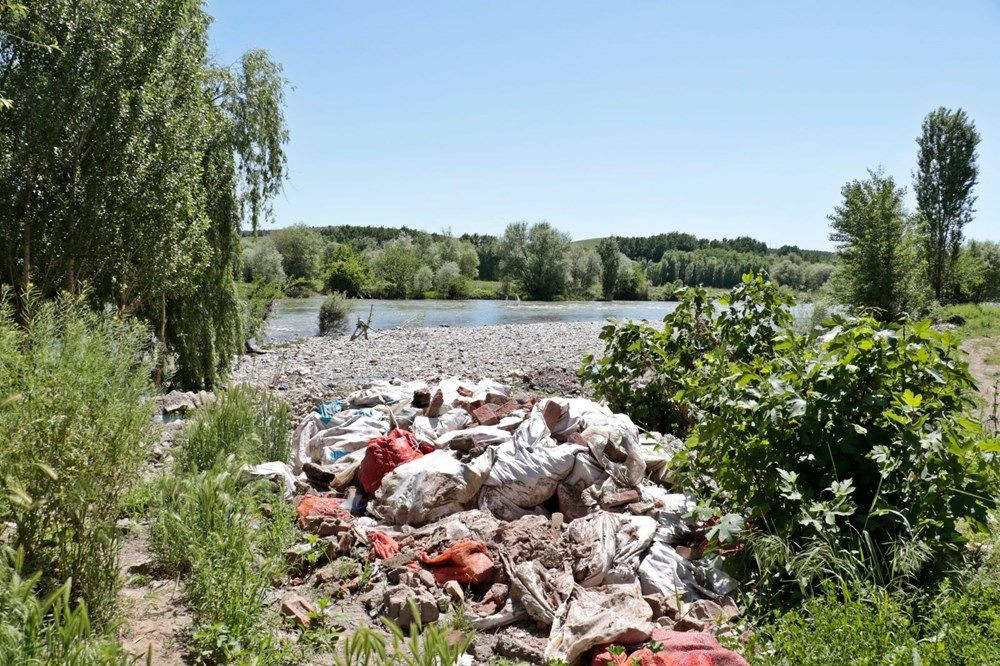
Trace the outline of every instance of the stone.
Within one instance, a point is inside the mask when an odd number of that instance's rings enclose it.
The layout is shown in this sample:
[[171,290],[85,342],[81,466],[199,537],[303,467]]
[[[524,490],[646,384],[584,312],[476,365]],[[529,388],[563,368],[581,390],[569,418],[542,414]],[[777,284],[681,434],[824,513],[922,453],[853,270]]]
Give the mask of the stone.
[[426,587],[430,589],[435,589],[437,585],[434,575],[429,571],[425,569],[418,569],[414,572],[417,580],[418,580]]
[[457,581],[452,580],[445,583],[443,587],[444,592],[451,601],[457,605],[464,603],[464,592],[461,586]]
[[307,629],[312,627],[317,610],[314,604],[304,597],[293,592],[285,595],[282,599],[280,605],[282,615],[289,619],[295,624],[301,628]]
[[156,405],[160,412],[164,414],[184,413],[197,408],[196,394],[189,392],[184,392],[175,390],[156,398]]
[[676,596],[668,596],[658,593],[656,594],[644,595],[644,599],[650,607],[652,611],[654,619],[658,618],[665,617],[671,620],[676,619],[682,610],[683,602],[679,600]]
[[543,417],[550,430],[557,424],[564,414],[564,407],[554,400],[549,400],[546,404],[543,413]]
[[450,602],[448,598],[444,596],[442,596],[437,599],[437,608],[440,613],[447,613],[450,609]]
[[327,467],[307,460],[302,467],[303,471],[308,479],[313,483],[327,489],[337,476]]
[[537,639],[528,635],[521,636],[511,633],[505,633],[500,636],[495,649],[495,654],[513,659],[519,659],[534,664],[545,664],[544,652],[545,652],[546,639]]
[[432,622],[437,620],[440,615],[437,605],[437,601],[428,590],[421,588],[416,588],[403,584],[399,584],[385,590],[383,601],[385,613],[387,617],[401,627],[408,628],[415,618],[412,610],[418,611],[421,622]]
[[497,407],[494,411],[494,413],[498,419],[503,419],[519,409],[520,409],[520,404],[514,400],[508,400]]
[[412,402],[413,407],[424,409],[430,404],[431,398],[431,393],[429,388],[426,387],[420,388],[414,391]]
[[675,552],[682,557],[688,560],[695,560],[699,559],[703,556],[704,552],[702,548],[679,545],[674,547]]

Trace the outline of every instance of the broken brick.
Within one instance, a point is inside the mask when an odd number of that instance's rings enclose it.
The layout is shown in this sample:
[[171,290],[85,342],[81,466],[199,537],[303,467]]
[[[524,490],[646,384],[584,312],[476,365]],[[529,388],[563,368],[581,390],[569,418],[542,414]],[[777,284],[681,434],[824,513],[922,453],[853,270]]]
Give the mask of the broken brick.
[[440,416],[444,402],[443,392],[439,389],[433,394],[425,411],[425,415],[428,417],[433,418]]
[[499,424],[499,418],[490,405],[485,404],[473,410],[472,414],[475,419],[480,425],[489,426],[493,426]]
[[313,618],[317,611],[315,605],[307,599],[300,595],[293,592],[284,596],[281,601],[281,611],[282,615],[288,618],[295,624],[301,628],[307,629],[311,627],[313,623]]
[[639,501],[639,492],[635,489],[623,489],[618,491],[607,492],[602,495],[600,501],[601,506],[606,509],[615,508]]

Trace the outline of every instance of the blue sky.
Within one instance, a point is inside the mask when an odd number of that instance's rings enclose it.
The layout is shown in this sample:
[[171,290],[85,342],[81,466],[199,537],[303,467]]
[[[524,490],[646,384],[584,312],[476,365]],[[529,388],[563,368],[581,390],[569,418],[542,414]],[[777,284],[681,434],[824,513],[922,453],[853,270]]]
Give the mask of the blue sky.
[[910,190],[920,123],[925,113],[940,105],[966,108],[983,136],[976,220],[965,230],[972,237],[1000,239],[1000,1],[768,2],[525,1],[383,2],[316,0],[209,0],[214,56],[231,63],[247,48],[265,47],[282,64],[293,87],[287,99],[289,182],[275,204],[276,223],[404,225],[435,231],[499,233],[509,221],[546,219],[578,239],[606,235],[641,235],[678,230],[710,238],[752,235],[774,246],[788,243],[816,249],[829,247],[827,216],[838,202],[841,185],[880,164]]

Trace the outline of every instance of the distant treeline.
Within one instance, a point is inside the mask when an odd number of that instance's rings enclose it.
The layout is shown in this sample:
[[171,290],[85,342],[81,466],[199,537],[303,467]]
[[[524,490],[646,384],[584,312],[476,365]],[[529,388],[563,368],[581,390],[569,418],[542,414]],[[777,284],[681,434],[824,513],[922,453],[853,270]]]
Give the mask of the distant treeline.
[[[814,272],[813,280],[807,279],[808,267],[794,268],[802,264],[827,264],[833,261],[833,252],[803,249],[793,245],[784,245],[777,249],[769,248],[766,243],[748,236],[719,239],[699,238],[692,234],[674,231],[650,236],[612,237],[625,257],[642,265],[651,284],[655,286],[671,283],[729,288],[736,284],[744,273],[771,269],[787,258],[793,267],[782,266],[783,273],[792,276],[790,287],[811,288],[821,276],[829,276],[829,271],[824,268]],[[407,227],[388,227],[349,225],[314,227],[326,240],[349,246],[358,253],[368,252],[403,235],[408,236],[416,244],[424,246],[441,241],[450,234],[429,232]],[[475,247],[479,260],[478,279],[489,281],[501,280],[501,237],[490,234],[466,234],[456,237],[461,241],[467,241]]]

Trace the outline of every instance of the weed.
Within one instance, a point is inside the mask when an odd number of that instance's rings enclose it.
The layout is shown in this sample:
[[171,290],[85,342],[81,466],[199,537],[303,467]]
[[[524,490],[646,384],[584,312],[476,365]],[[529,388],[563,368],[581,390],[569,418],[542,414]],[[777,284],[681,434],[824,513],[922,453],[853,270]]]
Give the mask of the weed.
[[182,469],[188,471],[201,471],[209,469],[221,458],[234,455],[244,463],[256,463],[273,460],[284,461],[288,456],[288,434],[291,428],[290,411],[286,403],[269,393],[247,386],[237,386],[226,392],[214,403],[196,411],[181,440],[179,462]]
[[0,664],[72,664],[83,666],[125,665],[134,662],[117,643],[93,631],[85,603],[73,604],[70,582],[63,583],[42,598],[35,593],[40,579],[40,574],[24,575],[24,552],[5,549],[0,555]]
[[138,472],[149,444],[151,405],[144,397],[150,389],[148,379],[151,366],[143,356],[148,339],[140,325],[88,309],[81,297],[65,297],[44,303],[27,296],[25,327],[18,325],[0,294],[0,440],[3,444],[0,471],[4,492],[0,493],[0,521],[16,524],[10,544],[23,550],[26,570],[43,572],[38,584],[44,593],[63,588],[63,583],[72,578],[72,597],[86,602],[90,620],[103,626],[114,614],[118,580],[116,563],[121,535],[114,524],[121,512],[122,498]]

